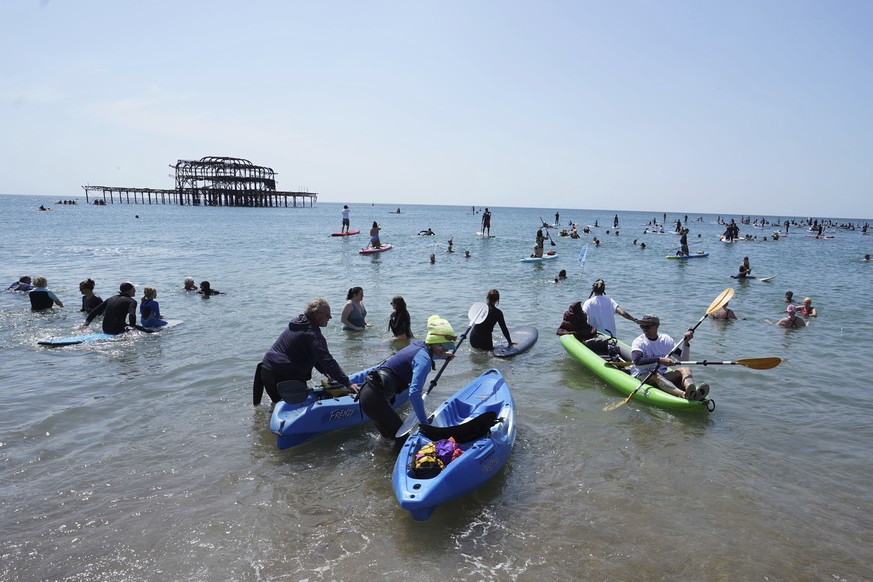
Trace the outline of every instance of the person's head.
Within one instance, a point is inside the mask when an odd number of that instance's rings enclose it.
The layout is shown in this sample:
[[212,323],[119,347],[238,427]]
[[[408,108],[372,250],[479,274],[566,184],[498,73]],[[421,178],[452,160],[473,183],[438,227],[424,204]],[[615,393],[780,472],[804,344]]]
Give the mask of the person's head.
[[744,264],[749,262],[749,258],[750,257],[746,256],[743,259]]
[[871,260],[870,259],[870,255],[869,254],[865,254],[864,256],[864,260],[867,261]]
[[46,287],[47,285],[47,279],[42,276],[38,276],[33,279],[33,285],[36,287]]
[[561,279],[565,279],[567,276],[566,270],[563,269],[559,271],[558,278]]
[[429,347],[432,355],[436,358],[445,356],[446,352],[453,351],[455,348],[456,335],[450,323],[438,315],[433,315],[427,319],[427,332],[425,340],[425,344]]
[[326,327],[329,321],[332,317],[330,307],[326,299],[321,297],[317,297],[310,300],[305,307],[304,314],[308,319],[320,327]]
[[789,290],[785,294],[785,301],[788,302],[792,302],[793,300],[793,292]]
[[129,282],[124,282],[120,284],[119,291],[120,295],[126,295],[132,297],[135,293],[136,290],[133,284]]
[[398,312],[406,312],[407,308],[404,298],[401,296],[394,296],[391,301],[391,304],[394,310]]
[[656,315],[646,314],[639,321],[639,326],[647,337],[652,338],[657,337],[660,323],[660,319]]
[[496,305],[499,303],[500,297],[499,291],[495,289],[492,289],[487,292],[486,297],[488,304],[492,305]]
[[372,226],[374,228],[378,228],[378,224],[377,221],[374,220]]
[[803,302],[805,306],[810,306],[812,302],[812,299],[809,297],[805,297],[807,298],[804,298]]
[[344,209],[348,209],[349,208],[348,205],[344,205],[343,207]]
[[796,309],[795,305],[789,305],[785,308],[787,313],[790,317],[795,315],[796,311]]
[[145,286],[143,293],[143,300],[153,299],[157,296],[157,292],[155,288],[149,286]]
[[32,280],[30,276],[25,275],[19,278],[19,282],[24,283],[31,284]]
[[605,292],[605,283],[603,279],[598,279],[594,281],[592,286],[592,290],[595,295],[603,295]]
[[211,285],[209,281],[201,281],[200,284],[200,290],[205,294],[207,294],[211,292]]
[[356,286],[358,287],[353,287],[348,290],[347,295],[347,300],[351,300],[356,298],[359,300],[363,298],[364,294],[362,287]]
[[79,287],[80,292],[84,294],[89,291],[93,292],[95,285],[95,281],[90,278],[88,278],[80,282]]
[[186,277],[184,280],[184,288],[187,289],[196,289],[197,287],[193,278],[191,277]]

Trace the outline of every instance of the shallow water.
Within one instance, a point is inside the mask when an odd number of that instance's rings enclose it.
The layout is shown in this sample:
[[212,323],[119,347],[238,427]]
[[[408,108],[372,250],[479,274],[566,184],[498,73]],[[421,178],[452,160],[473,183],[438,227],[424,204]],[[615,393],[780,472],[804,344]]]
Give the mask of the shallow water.
[[[493,239],[476,238],[480,217],[468,207],[400,206],[352,205],[352,227],[363,229],[377,219],[394,250],[375,256],[357,255],[365,237],[330,238],[339,227],[340,204],[319,203],[315,208],[267,209],[197,208],[151,205],[61,206],[48,213],[34,211],[46,198],[0,196],[6,233],[1,242],[5,286],[22,274],[43,275],[67,307],[48,314],[31,314],[27,298],[0,292],[0,455],[3,470],[0,485],[0,580],[350,580],[368,576],[389,580],[753,579],[868,580],[873,533],[869,484],[873,422],[866,385],[869,367],[857,348],[873,344],[868,293],[873,265],[859,261],[873,239],[854,231],[826,240],[806,239],[797,228],[783,241],[720,243],[715,216],[689,216],[692,248],[710,251],[707,259],[684,262],[664,260],[678,245],[678,236],[641,234],[652,213],[622,213],[620,237],[596,228],[602,247],[590,247],[582,273],[576,260],[585,241],[554,236],[559,259],[543,265],[519,263],[529,252],[541,217],[552,221],[555,210],[493,208]],[[387,323],[392,295],[405,296],[419,336],[429,315],[439,313],[463,331],[469,306],[497,287],[509,325],[537,325],[541,338],[529,353],[502,361],[463,346],[428,400],[429,408],[489,367],[498,367],[514,391],[519,429],[515,449],[501,474],[475,493],[437,509],[429,522],[415,523],[396,502],[390,485],[394,454],[372,426],[341,431],[285,451],[276,450],[267,407],[251,408],[251,380],[255,365],[285,325],[312,295],[327,296],[337,315],[325,332],[332,351],[348,372],[378,362],[391,352]],[[586,298],[597,277],[607,280],[607,292],[636,317],[657,312],[665,332],[675,335],[697,322],[724,287],[735,287],[736,322],[704,321],[697,330],[691,358],[720,360],[778,355],[784,364],[767,372],[732,366],[696,368],[695,376],[712,384],[713,414],[684,414],[634,404],[604,412],[620,395],[580,367],[562,348],[553,333],[570,301]],[[123,280],[156,287],[163,315],[185,322],[170,331],[57,349],[36,346],[44,337],[74,335],[80,322],[78,282],[89,275],[97,281],[97,293],[108,298]],[[785,290],[813,297],[821,315],[805,330],[784,330],[769,324],[782,316]],[[341,332],[338,315],[348,287],[362,285],[373,328],[357,336]],[[177,291],[186,275],[208,280],[226,295],[205,299]],[[614,212],[561,210],[562,222],[611,224]],[[776,275],[772,283],[730,279],[745,254],[758,276]],[[629,340],[638,331],[618,317],[620,335]],[[568,281],[553,283],[558,269],[567,269]],[[416,236],[430,226],[437,236]],[[747,226],[741,233],[770,234]],[[446,253],[449,236],[456,252]]]

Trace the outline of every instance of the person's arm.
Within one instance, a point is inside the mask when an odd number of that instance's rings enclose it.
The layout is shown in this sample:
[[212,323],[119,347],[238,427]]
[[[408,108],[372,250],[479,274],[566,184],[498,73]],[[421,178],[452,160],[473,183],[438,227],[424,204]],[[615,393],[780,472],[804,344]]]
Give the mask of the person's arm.
[[507,341],[510,346],[516,343],[511,340],[510,333],[505,322],[504,316],[501,310],[498,313],[498,317],[497,321],[503,334]]
[[63,308],[64,306],[63,304],[55,294],[50,290],[48,290],[48,294],[49,296],[56,305]]
[[85,322],[84,321],[83,326],[88,326],[91,322],[95,318],[100,315],[105,311],[107,303],[106,301],[102,301],[98,306],[93,309],[87,314]]
[[428,349],[424,347],[417,352],[412,361],[412,369],[413,373],[409,388],[409,399],[419,422],[426,423],[428,419],[423,400],[423,393],[424,385],[428,375],[431,370],[431,360],[427,350]]
[[136,314],[137,302],[132,299],[129,301],[128,316],[129,326],[136,326]]
[[623,310],[620,306],[617,305],[615,311],[618,314],[622,317],[638,325],[638,320],[631,315],[627,312]]
[[328,376],[333,380],[357,392],[357,383],[352,383],[350,379],[345,373],[330,353],[327,347],[327,344],[322,335],[322,337],[316,339],[313,346],[313,353],[317,369],[322,373]]

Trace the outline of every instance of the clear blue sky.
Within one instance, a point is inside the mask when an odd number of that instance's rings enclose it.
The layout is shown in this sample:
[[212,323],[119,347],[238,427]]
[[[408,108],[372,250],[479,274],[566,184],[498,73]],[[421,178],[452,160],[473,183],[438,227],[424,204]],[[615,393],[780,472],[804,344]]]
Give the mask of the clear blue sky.
[[389,2],[348,1],[18,0],[0,2],[0,192],[79,197],[83,184],[172,188],[171,163],[211,155],[240,157],[276,169],[279,189],[318,192],[322,202],[488,205],[873,218],[873,1],[535,1],[489,0]]

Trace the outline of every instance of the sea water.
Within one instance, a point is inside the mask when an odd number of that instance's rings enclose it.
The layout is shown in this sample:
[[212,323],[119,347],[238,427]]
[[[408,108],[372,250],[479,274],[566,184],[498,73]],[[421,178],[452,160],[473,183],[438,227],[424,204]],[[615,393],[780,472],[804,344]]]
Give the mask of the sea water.
[[[709,251],[709,258],[686,261],[665,260],[678,248],[678,236],[643,234],[649,221],[663,221],[662,213],[492,207],[492,238],[480,238],[482,207],[350,204],[356,236],[338,238],[341,204],[321,202],[306,208],[227,208],[137,204],[59,205],[44,197],[0,196],[3,287],[24,274],[44,276],[66,307],[33,315],[26,296],[0,292],[0,556],[2,580],[396,580],[580,580],[584,579],[869,580],[873,541],[873,497],[870,486],[873,434],[867,350],[873,342],[870,289],[873,265],[860,260],[873,246],[859,231],[835,231],[833,240],[810,239],[801,227],[776,242],[771,229],[740,228],[760,241],[722,244],[717,216],[688,213],[691,249]],[[490,366],[503,372],[517,402],[518,441],[500,475],[471,494],[438,508],[428,522],[415,522],[397,503],[390,484],[394,452],[371,425],[336,432],[279,452],[269,426],[269,405],[250,405],[254,367],[291,318],[315,295],[329,299],[335,317],[324,331],[332,353],[347,372],[378,363],[395,349],[387,329],[392,295],[405,297],[419,338],[432,313],[449,319],[458,334],[466,330],[468,308],[496,287],[509,325],[535,324],[541,336],[531,351],[506,361],[462,346],[426,402],[429,409]],[[608,294],[633,315],[658,314],[663,332],[679,337],[725,288],[732,287],[738,321],[702,321],[691,344],[693,360],[781,357],[783,364],[765,372],[738,366],[695,367],[695,377],[712,385],[713,413],[676,413],[633,402],[608,413],[602,408],[623,398],[566,354],[554,334],[569,303],[588,297],[594,279],[604,278]],[[185,322],[167,332],[61,348],[40,348],[39,339],[80,333],[78,281],[95,278],[97,294],[109,298],[123,280],[156,287],[163,316]],[[558,259],[541,264],[524,263],[542,221],[553,222],[557,210],[561,221],[599,226],[577,240],[550,231]],[[820,315],[806,329],[786,330],[772,324],[784,315],[784,291],[813,298]],[[363,286],[371,329],[361,333],[342,332],[338,317],[350,286]],[[359,255],[374,220],[393,249],[378,255]],[[185,276],[208,281],[224,294],[207,299],[180,291]],[[755,276],[776,278],[770,282],[732,280],[743,257],[749,256]],[[640,330],[618,317],[618,335],[629,342]],[[666,215],[666,230],[685,213]],[[584,268],[577,260],[589,243]],[[562,268],[568,279],[554,282]],[[417,236],[430,227],[436,236]]]

